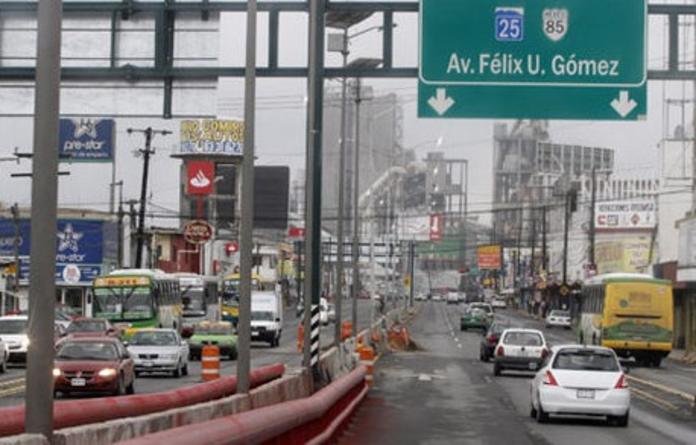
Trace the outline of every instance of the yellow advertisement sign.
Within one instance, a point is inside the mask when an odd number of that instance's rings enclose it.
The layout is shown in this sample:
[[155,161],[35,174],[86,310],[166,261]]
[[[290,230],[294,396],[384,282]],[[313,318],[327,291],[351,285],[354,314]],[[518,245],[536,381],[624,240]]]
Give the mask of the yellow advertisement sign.
[[499,245],[487,245],[477,247],[477,257],[478,267],[480,270],[489,269],[501,269],[502,251],[502,247]]
[[632,273],[645,272],[649,265],[650,247],[650,237],[637,237],[621,240],[597,242],[595,249],[595,256],[597,267],[597,272],[600,274],[616,272],[623,272]]
[[201,119],[199,120],[183,120],[180,125],[180,154],[185,155],[217,155],[240,156],[243,154],[243,139],[244,125],[242,121],[230,120],[208,119]]

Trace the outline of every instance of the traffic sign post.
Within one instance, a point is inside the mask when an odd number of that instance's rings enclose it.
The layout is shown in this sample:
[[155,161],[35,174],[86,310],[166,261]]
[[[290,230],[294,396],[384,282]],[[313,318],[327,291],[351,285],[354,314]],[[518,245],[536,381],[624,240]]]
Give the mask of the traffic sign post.
[[601,0],[541,0],[534,2],[519,0],[420,0],[420,20],[419,117],[472,118],[513,118],[635,120],[644,118],[647,110],[646,97],[647,66],[646,61],[646,0],[613,0],[610,8]]

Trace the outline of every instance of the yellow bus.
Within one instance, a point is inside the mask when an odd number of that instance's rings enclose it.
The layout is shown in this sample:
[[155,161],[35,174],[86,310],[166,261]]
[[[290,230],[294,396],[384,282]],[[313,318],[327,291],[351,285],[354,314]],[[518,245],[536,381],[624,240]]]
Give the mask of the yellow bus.
[[591,279],[583,286],[581,294],[578,325],[578,339],[581,344],[589,343],[612,348],[621,357],[634,357],[638,362],[658,367],[662,359],[671,352],[673,337],[673,298],[671,281],[656,279],[649,275],[637,274],[612,273],[598,276]]
[[[221,320],[231,322],[235,326],[237,325],[239,314],[239,296],[240,276],[239,272],[226,275],[223,279],[223,285],[221,301]],[[252,291],[259,290],[263,290],[263,286],[260,275],[252,272],[252,284],[251,282]]]

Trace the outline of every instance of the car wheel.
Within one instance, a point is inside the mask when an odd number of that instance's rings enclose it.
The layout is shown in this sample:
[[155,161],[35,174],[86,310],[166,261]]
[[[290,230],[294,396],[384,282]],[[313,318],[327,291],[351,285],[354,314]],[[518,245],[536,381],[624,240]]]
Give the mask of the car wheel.
[[174,378],[178,378],[181,377],[181,362],[178,362],[177,365],[176,369],[172,372]]
[[463,326],[462,325],[460,330],[463,331],[467,331],[467,328]]
[[125,392],[126,394],[131,395],[135,393],[134,382],[135,379],[133,379],[130,384],[126,387]]
[[532,419],[536,419],[537,415],[537,411],[532,404],[530,408],[530,416]]
[[183,365],[182,371],[182,375],[184,376],[188,376],[189,372],[188,371],[188,365],[187,363]]
[[121,375],[117,383],[117,387],[115,391],[114,392],[114,396],[120,396],[124,394],[125,392],[125,384],[123,380],[123,375]]
[[629,413],[628,411],[625,415],[621,416],[616,416],[609,420],[614,422],[614,424],[619,427],[627,427],[629,423]]
[[493,370],[494,376],[500,376],[502,371],[502,368],[499,363],[495,363],[494,365],[494,369]]
[[7,362],[6,357],[0,365],[0,373],[5,373],[7,369]]
[[549,421],[549,417],[547,413],[545,412],[544,411],[540,401],[538,407],[536,411],[536,419],[538,423],[546,423]]

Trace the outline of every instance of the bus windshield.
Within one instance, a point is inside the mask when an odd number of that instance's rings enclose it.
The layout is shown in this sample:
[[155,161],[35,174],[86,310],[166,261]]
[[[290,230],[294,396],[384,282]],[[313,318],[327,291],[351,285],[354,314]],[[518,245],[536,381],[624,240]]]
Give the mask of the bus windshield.
[[205,290],[201,287],[187,286],[182,289],[181,295],[183,307],[183,317],[197,317],[206,315]]
[[115,321],[124,320],[140,320],[153,318],[154,314],[153,307],[152,293],[149,287],[106,287],[102,288],[95,288],[94,292],[93,313],[96,318],[102,318]]

